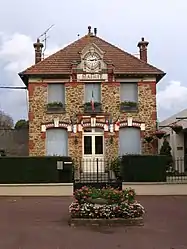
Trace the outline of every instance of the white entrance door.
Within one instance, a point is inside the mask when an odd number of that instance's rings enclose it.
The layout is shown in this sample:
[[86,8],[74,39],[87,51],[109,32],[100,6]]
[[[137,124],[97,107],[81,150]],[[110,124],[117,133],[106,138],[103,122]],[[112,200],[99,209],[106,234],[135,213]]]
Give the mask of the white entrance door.
[[104,133],[102,129],[94,128],[90,128],[88,129],[84,129],[83,136],[83,171],[86,172],[103,172],[105,171],[104,154]]

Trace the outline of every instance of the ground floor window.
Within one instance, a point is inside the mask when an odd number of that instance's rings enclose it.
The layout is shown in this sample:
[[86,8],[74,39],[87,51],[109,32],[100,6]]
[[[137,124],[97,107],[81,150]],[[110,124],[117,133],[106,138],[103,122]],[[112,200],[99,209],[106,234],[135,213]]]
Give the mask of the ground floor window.
[[120,155],[129,154],[141,154],[141,138],[140,129],[131,127],[127,127],[125,128],[121,128],[119,131],[119,153]]
[[68,156],[68,135],[67,130],[63,129],[48,129],[46,132],[46,154],[50,156],[57,155],[64,156]]

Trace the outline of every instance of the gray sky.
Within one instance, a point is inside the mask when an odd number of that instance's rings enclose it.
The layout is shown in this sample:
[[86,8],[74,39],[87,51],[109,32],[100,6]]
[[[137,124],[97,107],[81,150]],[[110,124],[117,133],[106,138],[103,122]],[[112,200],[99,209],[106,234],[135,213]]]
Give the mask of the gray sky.
[[[0,85],[13,85],[22,86],[23,84],[17,75],[17,73],[34,63],[34,52],[32,44],[40,34],[53,24],[56,24],[49,32],[48,46],[47,55],[52,53],[77,39],[77,33],[82,36],[86,34],[88,25],[98,28],[98,36],[133,54],[138,53],[137,43],[143,35],[150,43],[148,49],[148,59],[150,63],[165,71],[167,75],[157,86],[158,93],[157,95],[158,115],[161,120],[187,107],[186,101],[187,97],[186,51],[187,41],[186,24],[187,26],[187,2],[183,0],[175,1],[177,0],[149,0],[130,0],[132,1],[118,0],[114,1],[108,0],[68,0],[70,1],[56,0],[52,1],[46,0],[18,0],[14,1],[10,0],[1,0],[0,17]],[[15,120],[22,118],[27,118],[26,92],[22,91],[6,91],[0,89],[0,109],[10,114]]]

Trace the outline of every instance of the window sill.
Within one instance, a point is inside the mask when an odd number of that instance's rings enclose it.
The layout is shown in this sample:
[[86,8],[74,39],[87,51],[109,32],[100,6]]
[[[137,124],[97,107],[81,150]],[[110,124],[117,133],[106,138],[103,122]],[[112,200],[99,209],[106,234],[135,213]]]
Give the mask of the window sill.
[[46,113],[49,114],[54,114],[52,113],[57,114],[62,114],[66,112],[64,108],[47,108]]
[[89,109],[84,109],[84,113],[88,113],[90,114],[97,113],[95,114],[99,113],[97,114],[102,113],[103,113],[103,110],[99,109],[95,109],[94,111]]
[[132,107],[134,108],[130,107],[128,108],[120,108],[120,112],[125,113],[138,113],[139,111],[140,110],[136,107]]

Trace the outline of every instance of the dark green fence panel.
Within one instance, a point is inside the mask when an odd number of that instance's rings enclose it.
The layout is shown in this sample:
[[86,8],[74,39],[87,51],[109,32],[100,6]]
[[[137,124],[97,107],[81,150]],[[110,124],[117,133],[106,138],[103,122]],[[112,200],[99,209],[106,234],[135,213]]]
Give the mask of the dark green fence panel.
[[[13,183],[47,183],[68,182],[72,182],[72,166],[71,161],[72,161],[70,157],[0,157],[0,184]],[[66,165],[67,162],[71,162]]]
[[166,166],[167,156],[155,155],[126,155],[122,157],[121,164],[121,176],[123,181],[130,182],[162,182],[166,181]]

